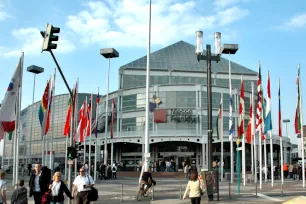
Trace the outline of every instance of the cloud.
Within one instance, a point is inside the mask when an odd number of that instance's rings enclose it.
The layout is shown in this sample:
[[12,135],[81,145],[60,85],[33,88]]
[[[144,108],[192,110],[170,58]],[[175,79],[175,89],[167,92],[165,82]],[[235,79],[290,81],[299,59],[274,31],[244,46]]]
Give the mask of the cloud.
[[242,2],[247,2],[251,0],[215,0],[214,2],[214,6],[215,5],[217,9],[223,8],[233,5],[235,5]]
[[296,15],[291,18],[292,19],[287,20],[279,26],[275,26],[273,27],[274,29],[285,30],[290,30],[294,29],[305,28],[306,26],[306,13],[302,13],[297,15]]
[[[16,40],[21,42],[21,46],[20,47],[15,49],[11,49],[3,47],[2,46],[2,50],[0,46],[0,56],[9,57],[16,56],[20,56],[20,53],[23,52],[27,55],[37,55],[41,53],[42,46],[43,40],[40,33],[40,30],[36,28],[28,27],[30,28],[24,28],[13,30],[12,33],[13,36]],[[74,44],[67,40],[61,36],[58,42],[58,45],[57,52],[65,53],[73,51],[76,47]]]
[[[147,0],[107,0],[105,1],[91,1],[83,4],[84,9],[77,14],[69,15],[67,18],[66,26],[80,37],[80,42],[86,45],[99,43],[104,46],[129,47],[145,47],[148,37],[148,4]],[[188,0],[184,1],[172,0],[157,0],[152,4],[151,33],[152,45],[166,45],[170,42],[195,35],[195,30],[211,30],[216,28],[216,26],[227,26],[243,18],[249,14],[249,10],[241,9],[237,6],[216,12],[211,15],[204,16],[197,10],[198,6],[197,0]]]
[[3,21],[9,18],[11,16],[7,14],[8,13],[4,11],[5,9],[4,3],[3,5],[0,1],[0,21]]

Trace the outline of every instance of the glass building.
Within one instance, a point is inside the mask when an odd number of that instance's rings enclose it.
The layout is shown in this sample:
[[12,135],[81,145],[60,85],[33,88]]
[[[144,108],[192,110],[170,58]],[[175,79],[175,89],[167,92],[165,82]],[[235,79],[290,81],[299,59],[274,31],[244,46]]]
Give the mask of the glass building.
[[[176,163],[176,170],[182,170],[182,162],[185,160],[196,166],[207,168],[207,86],[206,61],[198,62],[195,53],[195,46],[183,41],[180,41],[169,46],[152,53],[150,57],[150,103],[151,110],[149,114],[149,137],[151,157],[151,162],[158,162],[172,160]],[[117,91],[109,94],[108,108],[109,112],[108,116],[109,126],[107,134],[108,163],[111,163],[111,153],[115,162],[122,162],[127,170],[135,170],[140,161],[144,161],[144,147],[145,101],[146,67],[147,56],[145,56],[120,67],[119,72],[119,86]],[[213,150],[214,159],[220,159],[221,153],[220,139],[217,138],[217,116],[221,98],[223,98],[223,126],[224,148],[224,164],[225,171],[229,171],[230,165],[229,120],[229,61],[221,57],[220,63],[212,62],[212,92]],[[251,87],[253,82],[256,91],[257,79],[257,72],[233,62],[231,62],[231,78],[233,99],[233,124],[237,127],[237,110],[239,99],[241,81],[242,77],[245,84],[245,123],[247,127],[250,103]],[[54,137],[55,159],[64,160],[65,142],[63,135],[63,130],[67,109],[68,94],[55,96],[55,112]],[[98,149],[98,161],[102,161],[105,142],[105,96],[101,96],[98,120],[98,135],[97,139]],[[38,161],[41,157],[41,143],[40,127],[37,116],[37,112],[40,102],[26,109],[34,112],[33,137],[32,154]],[[284,137],[283,141],[285,162],[289,162],[290,150],[292,146],[288,138]],[[279,136],[273,136],[274,152],[274,158],[277,163],[280,157]],[[250,145],[246,144],[246,159],[251,157]],[[79,94],[79,108],[85,97],[90,94]],[[6,155],[10,155],[11,151],[7,143]],[[247,160],[247,170],[251,168],[251,160]],[[21,148],[20,154],[25,155],[26,148]],[[113,138],[110,137],[110,126],[113,130]],[[28,131],[25,147],[28,145],[29,137]],[[114,115],[114,123],[111,122],[112,111]],[[268,153],[270,145],[267,138]],[[237,128],[235,129],[234,138],[236,138]],[[204,165],[202,156],[206,157]],[[202,150],[204,148],[204,156]]]

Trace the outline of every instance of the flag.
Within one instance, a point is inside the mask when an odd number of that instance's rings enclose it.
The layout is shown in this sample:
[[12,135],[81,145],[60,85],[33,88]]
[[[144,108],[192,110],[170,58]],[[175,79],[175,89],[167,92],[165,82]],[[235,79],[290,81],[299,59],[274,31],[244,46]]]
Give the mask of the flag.
[[86,106],[87,106],[86,100],[85,100],[79,111],[79,117],[77,130],[75,135],[74,140],[77,142],[84,142],[84,139],[86,128],[87,123],[86,108],[87,110]]
[[220,102],[220,106],[218,112],[216,123],[217,134],[217,138],[219,141],[220,137],[219,132],[224,131],[221,129],[221,125],[223,122],[222,108],[222,104],[223,102],[221,98]]
[[239,113],[238,130],[238,138],[242,139],[244,132],[244,116],[245,112],[244,99],[244,82],[242,79],[241,85],[240,102],[239,109]]
[[52,86],[49,97],[48,102],[48,107],[46,111],[46,124],[45,128],[44,135],[48,135],[47,134],[50,128],[50,121],[52,102],[55,89],[55,84],[56,72],[56,68],[55,70],[52,82]]
[[15,130],[16,114],[17,114],[16,109],[16,104],[19,96],[18,95],[18,89],[21,85],[22,81],[22,57],[20,57],[20,58],[14,73],[8,87],[1,106],[0,113],[0,122],[4,133],[5,132],[11,132]]
[[282,124],[281,109],[281,103],[280,88],[280,80],[279,78],[279,82],[278,97],[279,105],[278,120],[278,128],[279,126],[278,131],[278,133],[281,138],[282,136]]
[[20,115],[20,119],[22,131],[21,130],[22,135],[21,133],[22,137],[21,135],[22,142],[26,142],[27,130],[27,125],[28,113],[28,109],[24,109],[26,110],[21,111]]
[[39,117],[40,124],[43,129],[43,124],[45,116],[45,113],[48,106],[49,94],[50,90],[49,92],[50,86],[50,81],[47,81],[47,83],[44,93],[42,97],[40,106],[38,115]]
[[114,120],[114,113],[115,115],[114,111],[116,107],[115,104],[114,97],[112,100],[112,113],[111,124],[110,135],[112,140],[113,138],[113,134]]
[[233,102],[232,95],[230,95],[230,99],[229,103],[230,101],[229,108],[230,115],[229,120],[229,133],[230,137],[229,140],[233,139],[232,138],[232,135],[234,131],[234,125],[232,121],[232,106]]
[[249,120],[247,130],[246,139],[248,144],[251,144],[252,140],[252,116],[253,112],[252,107],[252,100],[253,100],[251,96],[250,111]]
[[261,139],[264,140],[265,138],[262,130],[263,130],[263,112],[262,108],[263,110],[262,102],[263,104],[263,93],[261,83],[261,71],[260,62],[259,64],[258,78],[257,85],[257,98],[258,98],[256,114],[256,131],[260,133],[258,134],[261,135]]
[[86,113],[87,117],[87,121],[86,132],[86,136],[90,136],[91,134],[90,128],[91,129],[92,113],[91,109],[92,107],[92,96],[91,94],[91,99],[89,101],[87,111],[87,115]]
[[97,139],[98,133],[98,112],[100,100],[99,90],[98,93],[96,100],[96,120],[95,131],[95,135]]
[[[73,102],[71,96],[70,97],[68,103],[67,113],[66,118],[64,129],[64,133],[63,134],[65,137],[69,135],[70,131],[71,122],[72,106],[73,105],[72,102]],[[73,89],[73,95],[74,105],[76,105],[76,100],[77,88],[77,84],[76,84]]]
[[267,91],[267,95],[266,112],[265,125],[264,130],[265,135],[267,132],[272,130],[272,126],[271,109],[271,98],[270,81],[270,76],[268,71],[268,80]]
[[301,101],[300,94],[301,94],[300,91],[300,68],[298,68],[298,74],[296,82],[297,86],[297,102],[296,106],[295,123],[295,131],[297,134],[301,134],[301,127],[302,129],[301,120],[301,103],[300,99]]

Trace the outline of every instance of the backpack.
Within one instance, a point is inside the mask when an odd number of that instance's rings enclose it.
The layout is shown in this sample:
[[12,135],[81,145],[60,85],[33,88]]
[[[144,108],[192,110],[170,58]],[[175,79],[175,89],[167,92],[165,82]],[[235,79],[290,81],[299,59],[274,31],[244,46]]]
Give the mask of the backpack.
[[116,171],[116,168],[114,167],[111,169],[114,171]]

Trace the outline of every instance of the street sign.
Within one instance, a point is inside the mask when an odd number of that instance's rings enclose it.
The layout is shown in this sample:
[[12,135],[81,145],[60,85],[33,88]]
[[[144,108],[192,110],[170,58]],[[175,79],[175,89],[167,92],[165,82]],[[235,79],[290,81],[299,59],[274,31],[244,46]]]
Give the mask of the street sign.
[[73,160],[68,159],[70,160],[68,160],[68,165],[73,165],[74,164]]

